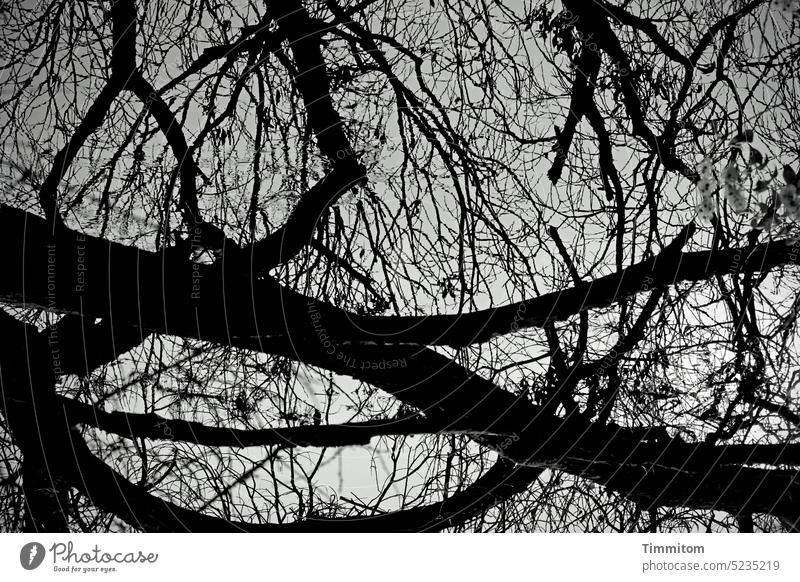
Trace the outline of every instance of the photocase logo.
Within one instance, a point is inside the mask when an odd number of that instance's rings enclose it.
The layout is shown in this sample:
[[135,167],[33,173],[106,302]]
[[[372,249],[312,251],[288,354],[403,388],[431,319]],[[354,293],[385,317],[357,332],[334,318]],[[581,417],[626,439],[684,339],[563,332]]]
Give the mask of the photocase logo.
[[40,566],[44,559],[46,552],[44,546],[37,542],[30,542],[23,546],[20,552],[20,562],[23,568],[27,570],[32,570]]

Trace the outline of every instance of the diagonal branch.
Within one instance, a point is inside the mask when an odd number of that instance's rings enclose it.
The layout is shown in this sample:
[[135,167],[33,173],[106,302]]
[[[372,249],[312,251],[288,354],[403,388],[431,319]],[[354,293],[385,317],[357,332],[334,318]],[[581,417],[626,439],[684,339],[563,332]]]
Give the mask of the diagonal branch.
[[111,4],[113,46],[111,61],[112,77],[107,81],[86,113],[68,142],[56,155],[51,168],[39,190],[39,202],[46,218],[54,229],[63,227],[63,220],[59,214],[57,189],[62,179],[66,174],[80,149],[92,133],[100,128],[113,102],[125,87],[128,79],[135,69],[136,49],[136,8],[133,0],[119,0]]

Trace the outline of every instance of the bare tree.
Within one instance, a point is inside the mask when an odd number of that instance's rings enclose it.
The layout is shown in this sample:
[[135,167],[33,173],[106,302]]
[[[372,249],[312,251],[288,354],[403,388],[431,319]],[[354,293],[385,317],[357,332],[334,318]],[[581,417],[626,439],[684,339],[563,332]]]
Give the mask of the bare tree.
[[795,531],[800,521],[800,389],[798,385],[798,157],[798,2],[577,1],[374,1],[56,1],[4,3],[0,10],[3,87],[0,99],[3,275],[0,279],[0,430],[2,529],[16,531]]

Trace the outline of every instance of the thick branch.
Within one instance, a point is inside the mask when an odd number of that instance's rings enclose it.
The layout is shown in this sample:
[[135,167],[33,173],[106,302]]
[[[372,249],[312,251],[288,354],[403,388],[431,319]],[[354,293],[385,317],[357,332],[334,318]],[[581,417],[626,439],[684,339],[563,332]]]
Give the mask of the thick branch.
[[[23,248],[25,252],[9,255],[5,275],[0,282],[0,297],[14,303],[102,318],[114,322],[127,322],[148,331],[196,337],[229,345],[244,340],[258,349],[268,348],[271,342],[332,340],[341,345],[364,343],[465,346],[527,327],[540,327],[550,322],[564,320],[583,311],[610,306],[621,298],[684,281],[703,281],[714,275],[741,272],[765,272],[782,265],[794,263],[800,248],[795,240],[777,240],[747,249],[716,249],[708,251],[679,252],[693,229],[687,228],[658,255],[624,269],[619,272],[513,304],[460,315],[413,316],[360,316],[303,296],[280,286],[270,278],[232,269],[224,260],[208,268],[165,253],[157,254],[66,231],[53,238],[41,219],[8,207],[0,207],[0,241],[8,248]],[[48,285],[55,284],[56,293],[48,293]],[[281,317],[275,317],[275,309],[281,307]]]
[[58,404],[63,407],[70,424],[84,424],[128,438],[142,438],[190,442],[206,446],[246,447],[256,446],[301,447],[336,447],[366,445],[374,438],[381,436],[390,436],[451,433],[468,434],[473,432],[469,428],[443,425],[426,419],[414,417],[353,422],[341,424],[260,429],[237,429],[206,425],[202,423],[177,419],[168,419],[155,414],[142,414],[113,411],[107,412],[99,408],[64,397],[58,397]]

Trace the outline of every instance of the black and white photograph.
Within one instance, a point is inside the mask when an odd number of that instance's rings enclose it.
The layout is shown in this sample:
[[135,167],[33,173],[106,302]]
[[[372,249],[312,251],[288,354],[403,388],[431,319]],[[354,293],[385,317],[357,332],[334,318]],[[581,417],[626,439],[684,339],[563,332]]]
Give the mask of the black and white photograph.
[[[633,572],[703,569],[693,578],[732,576],[736,570],[782,580],[792,555],[728,553],[724,569],[698,540],[728,539],[724,534],[800,532],[800,0],[13,0],[0,2],[0,573],[13,580],[34,571],[158,575],[149,533],[276,534],[296,546],[305,534],[433,534],[423,544],[473,539],[472,534],[594,534],[634,548],[625,556]],[[470,548],[520,537],[483,535]],[[103,551],[102,545],[125,539],[127,550]]]

